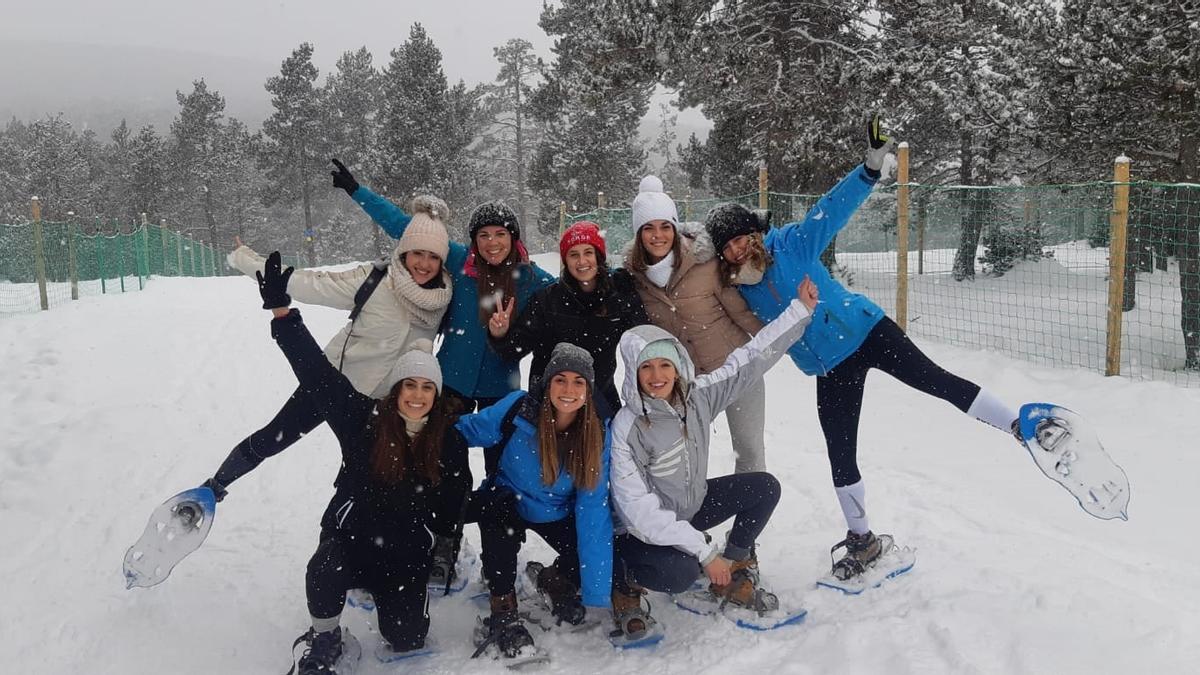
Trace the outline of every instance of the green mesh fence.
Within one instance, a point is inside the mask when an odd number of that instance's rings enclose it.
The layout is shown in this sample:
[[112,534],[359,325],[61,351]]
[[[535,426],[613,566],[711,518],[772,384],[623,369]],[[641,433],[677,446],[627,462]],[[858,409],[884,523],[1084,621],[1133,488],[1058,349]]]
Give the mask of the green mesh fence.
[[[142,290],[150,278],[161,276],[184,277],[216,276],[234,273],[224,263],[224,254],[211,246],[157,226],[142,226],[125,233],[114,225],[112,234],[86,234],[74,223],[43,222],[39,224],[0,225],[0,316],[50,309],[82,297]],[[298,256],[287,256],[287,263],[299,266]]]
[[[1115,183],[1009,187],[909,186],[907,329],[912,336],[1016,356],[1037,363],[1105,372],[1108,341],[1109,256]],[[1130,186],[1126,265],[1122,296],[1121,374],[1134,378],[1163,380],[1200,387],[1200,186],[1134,182]],[[836,238],[833,272],[845,285],[871,298],[896,317],[898,270],[897,185],[875,190]],[[629,209],[601,209],[568,216],[566,224],[591,219],[605,229],[609,251],[620,251],[632,236]],[[776,225],[799,221],[820,196],[770,192],[766,199]],[[724,199],[676,200],[682,220],[700,220],[716,202],[735,201],[753,208],[759,204],[758,192]]]

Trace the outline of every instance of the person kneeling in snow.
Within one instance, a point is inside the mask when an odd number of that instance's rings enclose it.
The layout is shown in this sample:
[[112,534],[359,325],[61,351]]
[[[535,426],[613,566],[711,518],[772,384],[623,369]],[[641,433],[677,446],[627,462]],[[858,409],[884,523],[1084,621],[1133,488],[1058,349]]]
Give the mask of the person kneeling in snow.
[[348,589],[363,588],[372,593],[378,613],[383,652],[404,652],[423,648],[428,630],[426,582],[431,559],[432,531],[450,531],[472,484],[465,440],[455,428],[441,392],[442,376],[428,339],[419,341],[396,361],[386,397],[377,400],[361,393],[332,365],[305,326],[286,291],[291,268],[281,272],[278,251],[267,258],[264,273],[258,276],[264,308],[272,310],[271,332],[292,367],[304,396],[331,428],[339,442],[343,461],[335,483],[336,491],[321,520],[320,544],[307,565],[306,594],[313,626],[296,641],[308,644],[298,664],[301,675],[337,673],[336,665],[353,638],[339,624]]
[[[764,612],[775,608],[755,606],[774,597],[760,589],[755,544],[780,498],[780,483],[768,472],[745,472],[707,480],[710,428],[715,417],[758,381],[804,332],[818,301],[816,286],[806,278],[785,311],[745,345],[733,351],[719,368],[697,378],[690,356],[679,340],[658,326],[646,325],[630,329],[621,338],[619,349],[625,368],[624,397],[626,402],[611,424],[612,462],[611,477],[614,505],[621,524],[614,542],[613,611],[617,626],[631,642],[651,632],[654,621],[640,604],[645,589],[677,594],[690,588],[702,572],[709,578],[711,594],[732,604]],[[735,520],[723,550],[709,540],[703,531],[731,518]]]

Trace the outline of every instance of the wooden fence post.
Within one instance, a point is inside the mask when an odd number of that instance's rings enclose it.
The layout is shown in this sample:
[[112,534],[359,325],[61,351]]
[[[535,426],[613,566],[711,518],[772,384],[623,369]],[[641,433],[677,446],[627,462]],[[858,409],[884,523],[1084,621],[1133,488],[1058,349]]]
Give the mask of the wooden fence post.
[[34,196],[31,199],[31,207],[33,218],[33,228],[35,267],[35,274],[38,286],[40,306],[41,310],[49,310],[48,296],[46,282],[46,264],[44,251],[42,217],[41,212],[41,204],[38,197]]
[[196,271],[196,246],[194,238],[189,233],[188,238],[188,247],[190,255],[190,276],[194,277],[197,276]]
[[901,142],[898,147],[897,157],[898,161],[897,222],[897,265],[896,322],[902,331],[907,329],[908,299],[908,257],[909,247],[908,243],[909,227],[909,147],[907,142]]
[[768,209],[768,169],[765,160],[760,161],[758,177],[758,209]]
[[1120,374],[1122,321],[1122,309],[1125,279],[1126,238],[1129,210],[1129,199],[1130,159],[1122,155],[1114,161],[1114,185],[1113,208],[1110,218],[1109,291],[1107,314],[1107,343],[1105,369],[1105,374],[1111,376]]
[[559,231],[558,229],[559,240],[561,240],[563,234],[564,234],[566,226],[566,205],[565,201],[560,201],[559,210]]

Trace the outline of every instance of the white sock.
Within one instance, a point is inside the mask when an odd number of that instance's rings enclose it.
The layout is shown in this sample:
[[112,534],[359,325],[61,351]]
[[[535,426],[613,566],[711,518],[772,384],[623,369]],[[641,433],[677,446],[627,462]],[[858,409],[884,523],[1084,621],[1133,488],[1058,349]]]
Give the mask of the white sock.
[[1018,413],[1001,401],[989,391],[981,388],[966,414],[980,421],[997,428],[1007,433],[1011,433],[1012,422],[1018,417]]
[[865,509],[865,488],[862,479],[850,486],[834,487],[849,530],[857,534],[864,534],[869,531],[868,520]]
[[331,632],[340,626],[340,615],[328,618],[319,618],[311,615],[312,626],[315,631],[319,633]]

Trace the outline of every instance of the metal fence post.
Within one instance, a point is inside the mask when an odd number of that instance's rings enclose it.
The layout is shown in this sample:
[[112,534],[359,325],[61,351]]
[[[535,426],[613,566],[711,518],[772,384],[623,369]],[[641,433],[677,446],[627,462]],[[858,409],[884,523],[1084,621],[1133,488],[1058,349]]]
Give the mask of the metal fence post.
[[908,298],[908,282],[909,186],[909,147],[907,142],[901,142],[898,147],[897,240],[896,324],[903,330],[907,328]]
[[33,229],[35,265],[35,274],[38,286],[40,306],[41,310],[48,310],[49,306],[46,282],[46,265],[44,252],[42,219],[41,214],[41,204],[39,198],[35,196],[31,198],[31,208],[34,222]]
[[1126,238],[1129,210],[1129,198],[1130,158],[1121,155],[1114,162],[1114,185],[1113,208],[1110,218],[1110,228],[1109,280],[1107,318],[1107,343],[1105,369],[1105,374],[1109,376],[1120,374],[1122,320],[1122,309],[1125,280]]
[[691,202],[692,196],[690,192],[685,195],[684,202],[684,221],[691,221]]

